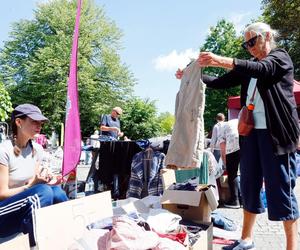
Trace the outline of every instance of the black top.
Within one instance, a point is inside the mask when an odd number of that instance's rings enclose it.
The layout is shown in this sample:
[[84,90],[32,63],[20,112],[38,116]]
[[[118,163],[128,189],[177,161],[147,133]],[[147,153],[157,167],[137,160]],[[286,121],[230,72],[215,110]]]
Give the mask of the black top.
[[267,128],[272,139],[273,150],[276,155],[280,155],[296,151],[299,134],[299,130],[297,108],[293,92],[294,68],[290,57],[284,49],[275,48],[263,60],[248,60],[234,59],[234,69],[219,78],[207,76],[203,76],[203,81],[211,88],[222,89],[231,87],[241,85],[241,106],[244,106],[246,102],[248,86],[251,78],[257,78],[257,87],[264,104]]

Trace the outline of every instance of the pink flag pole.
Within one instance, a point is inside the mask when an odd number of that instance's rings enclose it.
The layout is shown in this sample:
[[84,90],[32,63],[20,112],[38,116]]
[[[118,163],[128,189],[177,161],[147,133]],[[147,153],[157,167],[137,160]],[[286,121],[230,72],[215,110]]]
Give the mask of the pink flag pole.
[[65,176],[71,172],[71,171],[76,169],[77,164],[79,163],[81,151],[81,136],[80,121],[79,112],[78,97],[77,74],[77,59],[78,45],[79,29],[81,6],[81,0],[78,0],[77,5],[77,10],[75,26],[73,38],[72,50],[71,55],[69,76],[67,90],[66,116],[65,123],[64,147],[63,162],[62,171],[62,175]]

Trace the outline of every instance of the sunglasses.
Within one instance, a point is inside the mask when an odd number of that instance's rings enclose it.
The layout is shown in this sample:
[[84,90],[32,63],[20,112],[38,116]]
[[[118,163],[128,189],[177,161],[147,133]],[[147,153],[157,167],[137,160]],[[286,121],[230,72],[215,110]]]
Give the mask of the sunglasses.
[[257,39],[259,36],[260,35],[257,35],[251,38],[247,41],[243,43],[242,44],[241,46],[246,50],[255,46]]
[[116,111],[115,111],[117,115],[120,115],[120,113],[119,113]]

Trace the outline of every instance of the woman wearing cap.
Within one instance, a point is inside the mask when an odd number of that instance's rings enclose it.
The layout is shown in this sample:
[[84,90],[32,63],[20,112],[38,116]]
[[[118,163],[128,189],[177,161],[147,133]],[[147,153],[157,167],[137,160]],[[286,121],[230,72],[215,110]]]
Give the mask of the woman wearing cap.
[[31,246],[35,245],[34,228],[34,210],[40,208],[68,200],[64,191],[58,186],[51,186],[51,175],[39,168],[42,158],[43,150],[41,146],[33,141],[34,136],[41,131],[42,124],[48,120],[41,112],[39,108],[30,104],[23,104],[16,107],[12,113],[12,139],[6,141],[0,145],[0,234],[0,238],[10,236],[17,233],[29,233],[30,243]]
[[[198,59],[199,65],[203,67],[208,66],[229,69],[229,72],[220,77],[203,76],[203,80],[209,87],[221,89],[241,85],[241,106],[248,105],[253,94],[255,107],[253,112],[255,127],[248,136],[240,136],[240,150],[241,155],[240,166],[241,177],[240,182],[243,201],[244,217],[242,235],[241,239],[232,245],[222,248],[226,250],[235,249],[254,249],[253,236],[253,230],[257,214],[263,213],[265,209],[260,194],[264,179],[269,219],[275,221],[283,221],[287,245],[286,250],[297,250],[297,221],[299,214],[297,201],[293,190],[296,183],[296,163],[295,154],[298,142],[299,132],[297,109],[293,91],[294,66],[290,57],[284,49],[277,48],[274,39],[276,32],[267,24],[259,22],[248,25],[244,31],[245,42],[241,45],[254,57],[250,60],[235,59],[216,55],[210,52],[201,52]],[[177,77],[182,76],[182,71],[177,71]]]

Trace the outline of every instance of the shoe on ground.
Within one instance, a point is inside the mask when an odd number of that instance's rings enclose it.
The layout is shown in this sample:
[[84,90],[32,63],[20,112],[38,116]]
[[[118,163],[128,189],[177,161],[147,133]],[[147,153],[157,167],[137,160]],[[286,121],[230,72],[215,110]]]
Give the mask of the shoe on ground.
[[239,201],[236,201],[232,200],[234,201],[229,201],[224,203],[224,207],[228,208],[237,209],[241,207]]
[[226,246],[223,247],[222,250],[255,250],[254,243],[252,242],[250,243],[243,240],[238,240],[240,241],[235,241],[232,245]]

